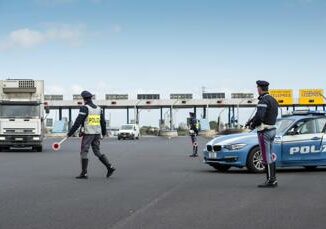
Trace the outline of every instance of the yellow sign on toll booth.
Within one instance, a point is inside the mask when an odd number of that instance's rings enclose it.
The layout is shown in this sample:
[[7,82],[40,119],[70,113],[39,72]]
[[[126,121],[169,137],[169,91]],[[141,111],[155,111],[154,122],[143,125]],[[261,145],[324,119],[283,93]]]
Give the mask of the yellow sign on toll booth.
[[272,89],[274,90],[269,90],[269,94],[275,98],[279,104],[280,105],[293,105],[293,90],[287,89],[281,89],[283,90],[277,89]]
[[299,104],[302,105],[320,105],[325,104],[325,102],[323,96],[324,92],[323,89],[301,89],[300,91]]

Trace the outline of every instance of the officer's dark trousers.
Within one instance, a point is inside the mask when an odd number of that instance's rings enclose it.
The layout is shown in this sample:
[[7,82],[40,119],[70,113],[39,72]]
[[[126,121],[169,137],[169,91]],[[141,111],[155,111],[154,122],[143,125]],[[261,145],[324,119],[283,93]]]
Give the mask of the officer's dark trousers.
[[191,135],[191,139],[193,146],[196,142],[197,144],[197,139],[196,135]]
[[92,148],[93,152],[99,159],[102,155],[100,152],[100,147],[101,135],[98,134],[94,135],[90,134],[86,134],[82,137],[81,146],[81,158],[83,159],[87,159],[88,157],[88,153],[91,146]]
[[198,153],[198,144],[196,135],[191,135],[191,139],[193,148],[193,155],[197,155]]
[[272,130],[267,130],[260,132],[258,132],[258,138],[261,151],[263,159],[263,161],[265,165],[273,163],[273,155],[272,157],[273,151],[273,144],[276,134],[276,129],[270,129]]

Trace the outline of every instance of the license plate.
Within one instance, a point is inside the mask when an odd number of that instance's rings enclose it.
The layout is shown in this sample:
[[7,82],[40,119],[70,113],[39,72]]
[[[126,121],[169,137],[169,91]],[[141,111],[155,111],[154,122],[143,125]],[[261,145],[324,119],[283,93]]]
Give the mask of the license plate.
[[15,138],[16,141],[23,141],[23,138]]
[[209,154],[209,158],[214,159],[218,158],[217,157],[217,153],[211,152]]

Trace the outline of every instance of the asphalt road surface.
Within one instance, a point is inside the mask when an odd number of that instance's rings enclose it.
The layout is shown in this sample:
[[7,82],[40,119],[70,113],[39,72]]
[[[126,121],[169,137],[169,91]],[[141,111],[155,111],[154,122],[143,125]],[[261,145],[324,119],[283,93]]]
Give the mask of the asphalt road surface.
[[[80,173],[79,154],[79,139],[70,139],[60,152],[51,152],[50,147],[54,139],[50,139],[45,142],[45,153],[19,152],[0,153],[0,229],[88,229],[117,228],[172,229],[184,228],[189,229],[224,228],[274,228],[326,228],[326,168],[309,173],[303,169],[280,170],[279,175],[279,189],[259,189],[255,186],[264,180],[264,175],[250,174],[244,170],[234,169],[227,173],[219,173],[202,163],[200,159],[188,158],[190,146],[189,138],[178,138],[170,140],[161,138],[143,138],[139,141],[119,141],[111,139],[102,142],[103,152],[107,154],[118,170],[111,179],[105,179],[105,169],[94,155],[90,155],[89,180],[77,180],[73,178]],[[200,139],[201,149],[207,140]]]

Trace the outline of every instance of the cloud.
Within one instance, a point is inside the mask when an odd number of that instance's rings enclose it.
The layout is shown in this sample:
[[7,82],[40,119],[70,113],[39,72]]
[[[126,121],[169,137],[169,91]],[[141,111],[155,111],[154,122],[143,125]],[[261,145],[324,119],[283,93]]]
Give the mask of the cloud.
[[97,4],[104,2],[106,0],[88,0],[92,3]]
[[71,94],[79,94],[84,90],[82,86],[80,85],[72,85],[70,89],[72,90],[69,90],[73,93]]
[[70,86],[68,85],[65,86],[56,84],[50,85],[45,84],[45,94],[50,94],[63,95],[65,100],[71,100],[73,95],[77,94],[79,95],[84,89],[84,87],[82,85],[76,84]]
[[28,28],[24,28],[12,31],[7,35],[4,39],[0,40],[0,51],[11,49],[22,48],[30,48],[41,45],[45,43],[54,42],[60,42],[65,43],[72,46],[77,46],[81,45],[85,27],[81,25],[52,25],[43,30],[35,30]]
[[[50,6],[63,5],[75,3],[83,1],[81,0],[34,0],[35,3],[41,5],[46,6]],[[99,4],[104,2],[108,0],[86,0],[89,2],[95,4]]]
[[74,46],[79,45],[82,43],[82,38],[84,34],[85,26],[81,25],[77,25],[73,26],[69,25],[62,25],[58,26],[47,29],[45,35],[48,40],[61,41],[67,42],[69,44]]
[[293,7],[299,5],[304,6],[315,3],[317,1],[315,0],[285,0],[286,7],[287,6]]
[[313,0],[301,0],[302,3],[309,3],[307,4],[312,3],[313,3]]
[[15,44],[22,47],[27,48],[43,43],[45,40],[45,35],[38,31],[34,31],[27,28],[23,28],[25,29],[21,29],[14,31],[12,31],[9,36],[9,40],[12,45],[16,45]]
[[50,6],[61,4],[69,4],[77,1],[75,0],[34,0],[35,2],[36,3],[41,5]]
[[65,88],[61,86],[57,85],[50,85],[45,88],[45,93],[48,94],[65,94],[66,92]]
[[117,25],[113,25],[112,30],[112,32],[117,33],[123,32],[122,31],[122,27],[120,25],[116,24]]

